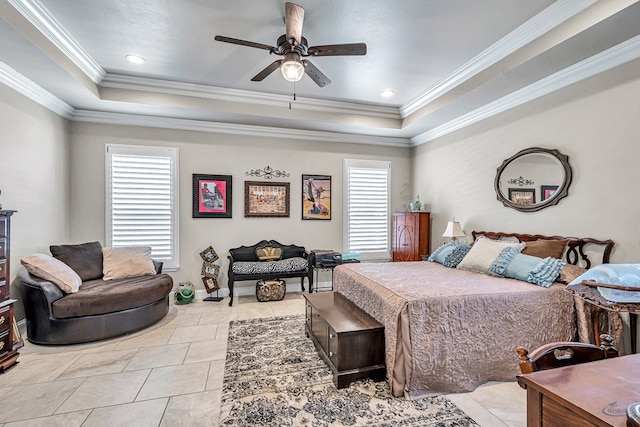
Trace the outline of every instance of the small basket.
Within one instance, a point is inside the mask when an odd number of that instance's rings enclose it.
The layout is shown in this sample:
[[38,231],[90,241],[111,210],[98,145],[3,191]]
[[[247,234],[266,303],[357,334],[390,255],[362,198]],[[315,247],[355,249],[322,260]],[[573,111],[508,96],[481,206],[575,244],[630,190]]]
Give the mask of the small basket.
[[275,301],[279,301],[284,299],[286,292],[286,282],[283,280],[267,280],[269,281],[259,280],[256,285],[256,297],[259,302]]

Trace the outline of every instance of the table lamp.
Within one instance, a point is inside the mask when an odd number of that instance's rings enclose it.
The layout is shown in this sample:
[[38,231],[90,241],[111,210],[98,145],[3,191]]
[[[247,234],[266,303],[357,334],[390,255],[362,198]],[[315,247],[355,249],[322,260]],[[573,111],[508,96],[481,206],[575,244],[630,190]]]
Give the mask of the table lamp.
[[458,237],[464,237],[466,236],[461,227],[459,222],[455,221],[455,217],[452,221],[448,221],[447,227],[445,231],[442,236],[448,238],[452,238],[453,244],[457,245],[459,244],[457,240]]

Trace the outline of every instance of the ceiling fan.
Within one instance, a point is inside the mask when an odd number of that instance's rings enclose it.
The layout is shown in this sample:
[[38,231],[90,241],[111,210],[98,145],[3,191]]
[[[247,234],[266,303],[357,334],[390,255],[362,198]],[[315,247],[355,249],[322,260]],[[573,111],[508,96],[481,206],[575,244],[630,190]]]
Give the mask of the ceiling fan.
[[300,80],[305,72],[320,88],[331,84],[331,80],[327,77],[307,59],[300,59],[309,56],[333,56],[366,55],[366,43],[323,45],[309,47],[307,41],[302,35],[302,31],[304,16],[304,9],[296,4],[288,2],[285,5],[285,14],[286,34],[281,35],[277,40],[277,47],[218,35],[214,39],[218,41],[267,50],[272,54],[283,56],[283,58],[273,62],[251,79],[253,81],[261,81],[280,67],[283,76],[287,81],[296,82]]

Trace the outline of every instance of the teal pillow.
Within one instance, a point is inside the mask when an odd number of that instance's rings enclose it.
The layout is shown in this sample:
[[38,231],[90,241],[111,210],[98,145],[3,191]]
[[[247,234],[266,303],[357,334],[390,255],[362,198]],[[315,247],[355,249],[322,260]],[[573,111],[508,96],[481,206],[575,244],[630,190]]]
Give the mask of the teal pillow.
[[454,247],[453,251],[447,256],[443,262],[443,265],[447,267],[452,268],[456,267],[462,260],[467,253],[471,250],[471,246],[467,244],[462,244]]
[[524,254],[517,254],[509,264],[504,272],[504,276],[524,281],[528,281],[529,274],[536,269],[538,265],[542,260],[541,258]]
[[446,256],[453,252],[454,245],[450,242],[444,244],[439,247],[429,256],[427,260],[431,262],[436,262],[442,264]]
[[438,263],[450,268],[456,267],[468,252],[471,248],[471,246],[466,244],[460,245],[454,245],[453,242],[448,242],[436,249],[427,259],[429,261]]
[[563,261],[552,257],[542,258],[519,253],[511,248],[505,248],[500,253],[494,262],[490,265],[489,270],[502,276],[524,281],[544,287],[549,287],[556,279],[565,265]]

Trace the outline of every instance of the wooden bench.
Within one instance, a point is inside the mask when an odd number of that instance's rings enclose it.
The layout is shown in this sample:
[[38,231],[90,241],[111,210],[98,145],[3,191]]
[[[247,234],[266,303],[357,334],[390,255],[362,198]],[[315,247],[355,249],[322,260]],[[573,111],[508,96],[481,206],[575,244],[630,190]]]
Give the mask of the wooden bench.
[[304,295],[306,302],[306,335],[311,338],[320,355],[333,372],[333,381],[337,388],[345,388],[355,379],[363,377],[370,377],[377,381],[382,381],[386,378],[385,357],[384,327],[378,322],[342,295],[335,292],[327,292],[316,294]]

